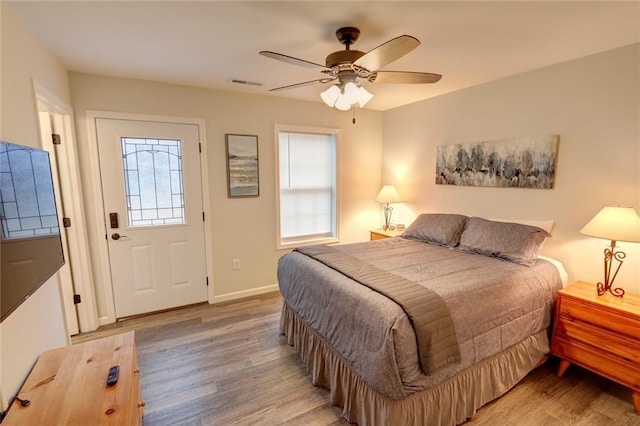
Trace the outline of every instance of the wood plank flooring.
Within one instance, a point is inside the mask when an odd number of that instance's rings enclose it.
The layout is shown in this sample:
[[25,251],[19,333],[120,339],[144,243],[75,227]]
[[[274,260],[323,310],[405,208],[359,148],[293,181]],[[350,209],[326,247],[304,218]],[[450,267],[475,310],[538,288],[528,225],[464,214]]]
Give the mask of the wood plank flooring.
[[[73,338],[75,343],[135,329],[141,375],[142,396],[146,403],[144,426],[175,425],[338,425],[347,423],[341,418],[341,409],[328,403],[328,391],[312,386],[303,364],[294,351],[279,334],[278,327],[282,299],[278,292],[218,305],[203,304],[119,322]],[[531,373],[507,394],[482,408],[466,425],[498,426],[503,425],[601,425],[640,426],[640,417],[634,414],[630,392],[625,388],[572,365],[561,380],[554,374],[558,361],[552,360]]]

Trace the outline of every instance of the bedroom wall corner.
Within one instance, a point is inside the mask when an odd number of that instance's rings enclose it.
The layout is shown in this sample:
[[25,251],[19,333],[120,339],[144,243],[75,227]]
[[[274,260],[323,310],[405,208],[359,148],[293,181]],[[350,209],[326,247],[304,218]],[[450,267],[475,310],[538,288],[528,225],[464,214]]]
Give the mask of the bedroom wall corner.
[[[34,79],[61,99],[70,102],[68,75],[66,70],[42,45],[24,25],[6,2],[0,2],[0,64],[1,68],[0,77],[0,139],[29,146],[40,147],[38,116],[33,87]],[[48,349],[67,345],[68,340],[60,296],[58,279],[54,276],[45,283],[26,301],[0,324],[0,409],[4,410],[12,397],[16,394],[41,352]]]
[[[542,253],[561,260],[569,272],[569,281],[581,280],[596,282],[603,279],[602,252],[609,241],[582,236],[579,231],[604,205],[631,205],[640,211],[640,120],[640,44],[634,44],[436,97],[384,112],[383,179],[397,185],[407,201],[405,208],[409,221],[422,212],[453,212],[490,218],[555,220],[554,236],[546,242]],[[467,187],[435,184],[436,146],[557,133],[560,137],[555,187],[549,190]],[[616,281],[629,291],[640,293],[640,244],[620,243],[620,247],[627,252],[627,260]]]

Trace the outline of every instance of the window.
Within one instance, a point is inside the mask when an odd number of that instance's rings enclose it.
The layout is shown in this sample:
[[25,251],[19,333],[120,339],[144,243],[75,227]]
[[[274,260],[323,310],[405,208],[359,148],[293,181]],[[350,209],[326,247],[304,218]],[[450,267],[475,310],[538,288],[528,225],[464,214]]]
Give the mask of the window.
[[129,227],[165,225],[185,223],[184,197],[182,167],[181,141],[177,140],[122,138],[123,165],[127,205],[128,223]]
[[339,130],[284,126],[276,126],[277,156],[277,203],[279,224],[278,249],[302,245],[308,245],[338,241],[338,186]]

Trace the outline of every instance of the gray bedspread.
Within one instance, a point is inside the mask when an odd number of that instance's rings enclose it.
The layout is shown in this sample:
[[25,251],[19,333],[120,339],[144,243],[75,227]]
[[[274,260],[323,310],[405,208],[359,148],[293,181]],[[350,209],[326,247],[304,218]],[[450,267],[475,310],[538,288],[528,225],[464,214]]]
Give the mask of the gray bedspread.
[[286,304],[300,316],[310,328],[322,336],[368,385],[393,399],[401,399],[414,392],[437,384],[454,374],[521,341],[528,336],[548,327],[556,292],[562,287],[558,271],[551,263],[539,259],[534,266],[528,267],[480,255],[471,254],[401,238],[392,238],[362,243],[339,245],[335,248],[384,270],[424,286],[439,294],[448,305],[455,327],[462,358],[460,362],[443,368],[428,376],[421,369],[414,330],[404,310],[393,301],[301,253],[291,252],[279,260],[278,282]]
[[423,372],[428,375],[452,363],[460,361],[460,353],[455,328],[449,312],[448,306],[438,294],[428,288],[400,276],[383,270],[354,256],[349,255],[339,248],[327,245],[300,247],[296,251],[311,257],[359,283],[366,286],[391,299],[401,306],[411,321],[416,336],[419,359]]

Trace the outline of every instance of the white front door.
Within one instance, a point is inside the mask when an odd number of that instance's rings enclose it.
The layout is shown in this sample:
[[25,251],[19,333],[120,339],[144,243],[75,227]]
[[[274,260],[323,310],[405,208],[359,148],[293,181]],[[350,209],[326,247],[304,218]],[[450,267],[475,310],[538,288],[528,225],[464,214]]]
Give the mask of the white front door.
[[116,314],[119,318],[207,301],[205,249],[202,186],[200,169],[199,130],[198,125],[101,118],[97,118],[96,123],[105,214],[105,220]]

